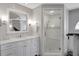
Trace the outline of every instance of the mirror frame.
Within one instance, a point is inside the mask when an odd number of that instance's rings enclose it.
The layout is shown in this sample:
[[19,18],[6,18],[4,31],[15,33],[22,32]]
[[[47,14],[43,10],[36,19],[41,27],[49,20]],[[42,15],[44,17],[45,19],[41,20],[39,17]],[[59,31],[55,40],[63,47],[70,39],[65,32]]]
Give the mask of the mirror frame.
[[[10,33],[23,33],[28,32],[28,26],[29,28],[28,22],[29,18],[29,14],[25,12],[18,10],[12,9],[10,9],[6,12],[8,12],[8,17],[7,28],[7,32]],[[27,22],[26,27],[27,25],[27,30],[25,31],[10,31],[9,27],[10,21],[9,23],[10,17],[10,13],[11,11],[16,13],[25,14],[27,18]]]

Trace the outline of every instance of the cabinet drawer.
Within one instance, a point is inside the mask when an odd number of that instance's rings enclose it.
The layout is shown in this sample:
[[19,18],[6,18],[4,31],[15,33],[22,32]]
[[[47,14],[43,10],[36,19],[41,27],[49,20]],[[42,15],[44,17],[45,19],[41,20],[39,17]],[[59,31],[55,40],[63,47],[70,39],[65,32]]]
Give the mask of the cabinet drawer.
[[17,46],[16,42],[11,42],[13,43],[9,43],[1,45],[1,50],[3,50],[15,47]]

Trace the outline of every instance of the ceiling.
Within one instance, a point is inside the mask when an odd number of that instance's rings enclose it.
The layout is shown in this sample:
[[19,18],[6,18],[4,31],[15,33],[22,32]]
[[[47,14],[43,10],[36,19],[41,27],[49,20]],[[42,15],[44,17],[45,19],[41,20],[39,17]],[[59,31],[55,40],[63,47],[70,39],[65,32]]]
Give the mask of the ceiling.
[[[27,7],[31,9],[33,9],[37,7],[43,3],[18,3],[21,5]],[[71,9],[79,8],[79,3],[65,3],[65,7],[66,6],[68,10],[73,10]]]
[[33,9],[39,6],[40,5],[42,4],[40,3],[18,3],[21,5],[27,7],[31,9]]
[[70,10],[74,9],[79,8],[79,3],[66,3],[65,6],[66,6],[68,10]]

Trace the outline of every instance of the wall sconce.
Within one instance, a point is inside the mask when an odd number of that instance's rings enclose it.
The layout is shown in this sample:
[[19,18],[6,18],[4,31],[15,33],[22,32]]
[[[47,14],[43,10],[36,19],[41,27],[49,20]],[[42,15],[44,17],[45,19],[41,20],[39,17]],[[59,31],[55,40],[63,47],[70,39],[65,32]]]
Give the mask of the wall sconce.
[[10,24],[9,27],[10,28],[14,27]]
[[2,20],[1,18],[2,22],[2,24],[6,24],[8,21],[6,17],[7,16],[2,16]]
[[28,20],[28,24],[35,25],[36,25],[37,22],[34,20]]
[[79,30],[79,23],[78,21],[75,27],[75,30]]

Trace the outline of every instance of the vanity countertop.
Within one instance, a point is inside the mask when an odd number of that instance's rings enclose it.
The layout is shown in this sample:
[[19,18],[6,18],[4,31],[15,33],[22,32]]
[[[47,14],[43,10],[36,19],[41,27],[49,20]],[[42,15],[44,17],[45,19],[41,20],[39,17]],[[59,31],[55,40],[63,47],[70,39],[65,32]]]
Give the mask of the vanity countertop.
[[36,35],[32,36],[25,37],[17,38],[11,38],[7,40],[4,40],[0,41],[0,45],[9,43],[18,41],[25,40],[26,40],[39,37],[39,35]]

